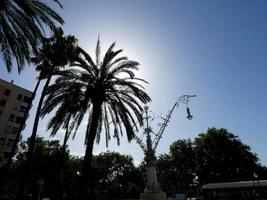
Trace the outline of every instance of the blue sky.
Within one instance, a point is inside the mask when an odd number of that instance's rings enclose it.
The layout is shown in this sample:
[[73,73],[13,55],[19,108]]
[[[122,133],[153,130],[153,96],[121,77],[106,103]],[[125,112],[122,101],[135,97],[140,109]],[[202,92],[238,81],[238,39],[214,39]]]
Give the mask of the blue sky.
[[[178,139],[190,138],[192,139],[209,127],[225,128],[239,136],[242,141],[250,146],[253,152],[257,153],[262,163],[267,165],[267,151],[265,146],[267,139],[266,129],[267,119],[267,92],[266,88],[267,82],[267,1],[263,0],[250,1],[242,0],[204,0],[198,1],[194,0],[137,0],[133,1],[127,0],[77,0],[73,1],[63,1],[64,9],[55,8],[64,18],[66,23],[63,28],[66,34],[74,34],[79,40],[79,44],[93,56],[98,34],[100,34],[103,53],[113,41],[117,41],[117,48],[125,49],[123,54],[141,63],[138,75],[150,83],[145,87],[152,98],[150,107],[153,112],[166,114],[173,105],[177,97],[184,94],[197,94],[196,98],[192,99],[189,105],[194,116],[193,121],[187,121],[184,105],[176,109],[169,125],[166,130],[157,150],[158,154],[168,152],[170,144]],[[32,90],[37,76],[33,66],[27,67],[19,76],[15,69],[9,75],[1,66],[0,73],[0,78],[7,80],[15,79],[15,83]],[[139,147],[134,141],[130,144],[124,139],[120,147],[116,147],[116,141],[111,141],[109,149],[132,155],[137,162],[143,161],[143,154]],[[71,153],[79,155],[84,153],[83,139],[85,127],[82,125],[75,140],[70,142]],[[41,121],[39,134],[48,137],[49,133],[45,131],[48,117]],[[30,133],[32,126],[32,113],[24,133],[25,138]],[[95,146],[95,153],[107,150],[103,143]],[[159,128],[156,121],[152,125],[156,132]],[[61,139],[63,135],[59,134],[57,138]]]

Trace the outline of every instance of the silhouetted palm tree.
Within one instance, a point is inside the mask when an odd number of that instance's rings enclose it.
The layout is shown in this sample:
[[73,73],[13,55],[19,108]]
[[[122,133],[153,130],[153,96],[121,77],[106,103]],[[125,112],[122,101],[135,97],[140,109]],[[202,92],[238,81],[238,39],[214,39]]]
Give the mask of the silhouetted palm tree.
[[44,40],[44,42],[41,46],[35,53],[35,57],[30,60],[36,65],[36,69],[41,72],[40,73],[37,85],[40,81],[46,78],[46,81],[41,94],[37,108],[34,121],[32,133],[30,137],[30,141],[23,173],[22,174],[19,185],[17,198],[22,198],[24,185],[27,175],[27,170],[31,162],[34,149],[41,110],[45,95],[47,89],[50,83],[51,79],[53,75],[57,75],[60,71],[60,69],[69,63],[73,58],[76,53],[77,41],[74,36],[70,36],[64,37],[62,29],[55,29],[53,37]]
[[[44,37],[44,28],[48,27],[53,31],[56,27],[55,23],[58,22],[62,25],[64,23],[63,19],[52,9],[46,4],[39,0],[0,0],[0,41],[1,51],[2,57],[8,71],[10,72],[12,67],[12,59],[15,58],[19,72],[21,71],[24,65],[25,61],[30,62],[30,56],[31,52],[35,49],[37,45]],[[56,0],[53,0],[56,2],[62,7],[60,3]]]
[[[62,179],[64,166],[65,166],[67,142],[71,134],[73,134],[72,138],[74,139],[77,130],[81,123],[85,113],[80,110],[81,106],[80,104],[80,100],[82,97],[79,84],[72,84],[62,90],[57,90],[57,80],[54,85],[48,87],[47,92],[49,94],[44,102],[41,114],[43,117],[51,112],[56,107],[56,112],[54,116],[50,120],[47,127],[47,130],[51,130],[51,136],[55,136],[60,129],[61,128],[65,129],[65,132],[63,144],[61,151],[61,155],[55,164],[55,167],[57,172],[57,176],[54,191],[52,192],[55,199],[62,199]],[[64,71],[59,75],[64,76]]]
[[[113,51],[115,43],[112,44],[101,61],[100,55],[100,43],[98,39],[96,50],[96,63],[91,59],[90,55],[81,49],[80,50],[81,54],[72,65],[75,67],[75,70],[67,70],[65,75],[58,78],[55,84],[51,86],[56,89],[52,92],[57,92],[58,94],[66,92],[71,87],[74,85],[78,85],[80,97],[79,105],[80,112],[89,112],[89,117],[87,123],[87,127],[85,135],[85,142],[86,148],[81,176],[79,198],[80,200],[93,198],[93,196],[87,194],[89,193],[88,188],[91,188],[91,180],[90,175],[92,172],[91,161],[94,142],[99,142],[102,129],[102,125],[105,129],[106,143],[107,146],[110,139],[110,125],[112,125],[114,132],[113,137],[117,138],[118,145],[120,137],[123,133],[123,128],[124,126],[129,141],[133,138],[134,133],[137,129],[138,125],[142,125],[142,107],[141,103],[146,103],[151,100],[139,82],[146,82],[143,80],[135,77],[134,72],[139,64],[139,63],[130,60],[126,57],[115,58],[122,50]],[[73,104],[68,106],[75,106]]]
[[[65,151],[68,140],[72,132],[74,138],[77,130],[83,118],[84,114],[80,109],[81,107],[81,102],[82,94],[80,90],[80,85],[76,83],[68,85],[68,87],[58,90],[58,78],[55,83],[47,88],[47,96],[42,108],[41,113],[42,117],[49,113],[56,108],[57,110],[55,114],[48,123],[47,130],[51,130],[51,136],[55,136],[59,130],[61,128],[65,129],[65,134],[63,144],[63,150]],[[66,76],[67,74],[63,72],[59,72],[60,76]],[[72,69],[70,73],[75,73]],[[67,72],[69,71],[64,71]]]

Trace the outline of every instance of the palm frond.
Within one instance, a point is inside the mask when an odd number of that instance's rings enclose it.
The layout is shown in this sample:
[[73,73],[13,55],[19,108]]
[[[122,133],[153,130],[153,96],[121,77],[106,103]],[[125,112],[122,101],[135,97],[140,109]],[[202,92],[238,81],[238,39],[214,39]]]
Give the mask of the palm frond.
[[99,66],[100,65],[100,61],[101,57],[100,58],[101,53],[100,40],[100,36],[98,36],[98,38],[96,48],[96,65]]
[[[139,63],[135,61],[130,60],[126,57],[122,57],[116,58],[122,50],[114,50],[115,42],[111,45],[105,54],[101,62],[100,40],[98,40],[96,47],[96,63],[94,63],[91,57],[85,51],[78,47],[79,56],[76,56],[71,64],[71,68],[66,70],[60,70],[54,84],[47,89],[47,96],[42,114],[48,113],[55,109],[59,110],[63,109],[66,116],[70,116],[68,113],[71,113],[71,125],[69,127],[75,134],[85,114],[89,112],[85,136],[85,145],[88,145],[88,141],[99,143],[100,141],[102,132],[104,132],[106,147],[111,139],[110,127],[113,127],[113,137],[116,138],[118,146],[120,143],[120,138],[125,131],[129,141],[133,139],[135,131],[137,131],[139,126],[143,125],[142,111],[143,111],[142,105],[152,100],[145,91],[143,85],[147,81],[135,77],[135,72],[138,68]],[[93,111],[95,107],[99,107],[97,116]],[[63,122],[63,127],[67,128],[66,122]],[[61,120],[65,120],[66,117],[61,117]],[[67,95],[73,96],[68,98]]]
[[[2,58],[5,63],[8,72],[10,72],[12,69],[13,60],[15,60],[19,74],[27,61],[28,64],[30,61],[30,54],[36,51],[37,45],[42,42],[45,34],[45,27],[49,27],[51,31],[52,30],[56,29],[56,23],[63,24],[64,22],[62,18],[51,8],[46,4],[41,1],[31,0],[15,0],[11,1],[1,1],[0,18],[0,47],[1,45],[0,53],[2,54]],[[59,3],[57,0],[54,1]]]

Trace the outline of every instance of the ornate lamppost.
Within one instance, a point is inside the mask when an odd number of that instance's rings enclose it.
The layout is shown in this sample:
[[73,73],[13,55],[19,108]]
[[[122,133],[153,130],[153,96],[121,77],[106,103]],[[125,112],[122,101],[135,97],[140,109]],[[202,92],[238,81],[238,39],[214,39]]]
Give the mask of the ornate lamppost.
[[[163,123],[162,123],[158,132],[152,141],[151,135],[152,133],[152,129],[149,124],[149,119],[152,117],[148,115],[148,110],[149,110],[148,106],[145,106],[144,111],[144,116],[145,124],[144,133],[146,137],[146,143],[143,142],[139,137],[135,135],[135,139],[138,144],[139,144],[143,151],[145,156],[147,181],[146,186],[144,193],[141,194],[141,200],[165,200],[167,199],[166,195],[162,190],[157,180],[156,161],[156,154],[155,156],[156,149],[163,134],[169,122],[175,108],[179,106],[180,103],[185,104],[187,105],[191,97],[195,97],[197,95],[181,95],[176,101],[172,108],[168,113],[165,118],[161,118],[163,119]],[[193,117],[190,112],[188,105],[186,109],[187,111],[187,120],[191,120]]]

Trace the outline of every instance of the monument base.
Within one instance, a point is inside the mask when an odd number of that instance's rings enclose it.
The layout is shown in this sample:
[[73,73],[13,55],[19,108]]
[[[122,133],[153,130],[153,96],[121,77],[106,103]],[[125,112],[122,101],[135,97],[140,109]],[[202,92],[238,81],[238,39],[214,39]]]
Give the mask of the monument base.
[[141,196],[141,200],[167,200],[167,197],[165,193],[164,192],[161,192],[157,193],[142,193]]

